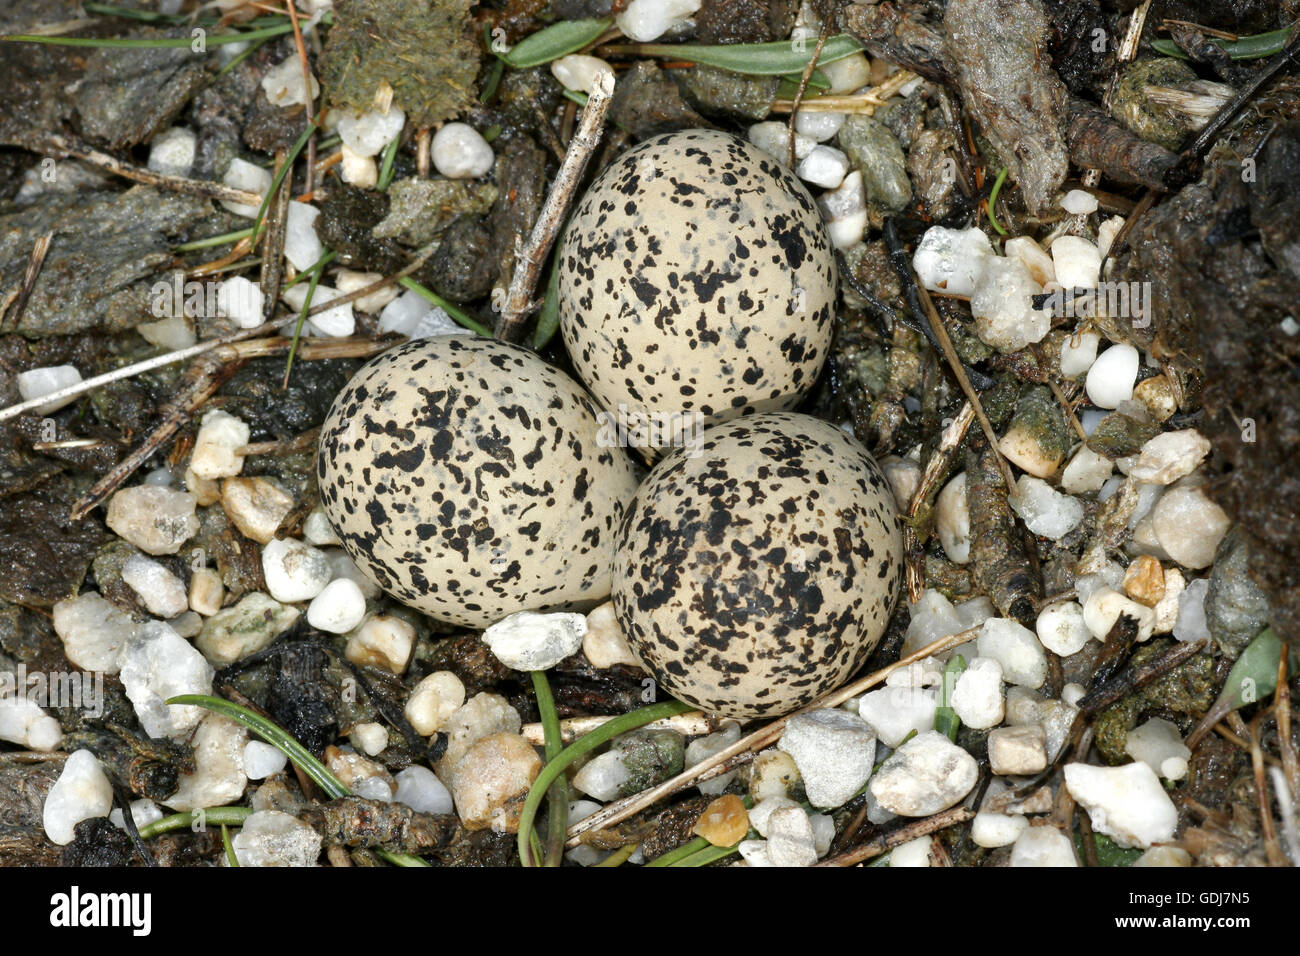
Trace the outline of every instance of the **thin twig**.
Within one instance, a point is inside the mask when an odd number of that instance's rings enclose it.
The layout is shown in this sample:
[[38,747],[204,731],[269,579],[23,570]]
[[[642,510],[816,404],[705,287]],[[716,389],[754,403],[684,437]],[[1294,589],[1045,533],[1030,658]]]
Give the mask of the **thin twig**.
[[495,336],[500,341],[511,342],[515,340],[526,318],[537,307],[533,296],[542,267],[563,224],[588,161],[602,137],[604,120],[614,91],[614,77],[611,71],[599,75],[582,113],[578,130],[573,137],[525,247],[519,254]]
[[24,275],[23,282],[12,307],[12,313],[6,315],[8,309],[0,310],[0,332],[9,327],[16,327],[30,297],[51,244],[54,232],[50,231],[35,240]]
[[390,276],[386,276],[364,287],[311,306],[307,312],[307,317],[356,301],[397,283],[402,279],[418,271],[437,248],[437,244],[425,247],[410,264]]
[[805,112],[838,112],[871,115],[910,82],[918,78],[917,74],[903,69],[878,85],[853,94],[837,95],[826,95],[800,102],[792,99],[775,99],[771,107],[771,113],[783,115],[793,113],[797,110]]
[[[315,113],[311,91],[312,75],[298,16],[298,12],[294,0],[285,0],[291,21],[298,58],[299,57],[304,85],[306,118],[309,126],[315,126]],[[305,186],[305,192],[310,193],[314,191],[315,143],[314,131],[307,142],[307,162]],[[289,192],[289,185],[284,188]]]
[[973,819],[975,812],[962,806],[957,806],[900,827],[839,856],[819,862],[816,867],[845,867],[854,866],[914,840]]
[[792,104],[788,123],[787,164],[792,170],[795,166],[796,136],[795,123],[799,109],[816,66],[829,35],[830,17],[824,16],[815,49],[812,56],[802,72],[797,91]]
[[609,804],[570,827],[567,847],[579,846],[583,833],[617,824],[667,796],[694,785],[721,772],[717,768],[738,755],[753,753],[774,743],[780,736],[789,720],[797,714],[825,708],[833,708],[881,683],[895,670],[927,657],[945,652],[975,639],[981,627],[974,627],[933,642],[893,664],[872,673],[821,698],[804,708],[770,723],[680,774],[648,790]]
[[[693,711],[654,722],[641,729],[648,730],[672,730],[686,737],[701,736],[717,732],[727,718],[712,717],[698,711]],[[610,716],[586,716],[566,719],[560,722],[562,739],[566,744],[594,730],[616,717]],[[519,731],[530,743],[541,746],[544,742],[544,729],[542,723],[525,724]]]

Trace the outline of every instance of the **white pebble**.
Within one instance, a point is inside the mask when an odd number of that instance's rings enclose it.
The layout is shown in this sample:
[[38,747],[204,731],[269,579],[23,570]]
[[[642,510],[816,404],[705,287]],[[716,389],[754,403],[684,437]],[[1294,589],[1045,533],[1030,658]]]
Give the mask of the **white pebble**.
[[836,136],[846,120],[846,114],[826,111],[804,109],[796,114],[795,125],[796,132],[809,138],[818,143],[823,143]]
[[195,705],[166,705],[165,700],[183,694],[211,694],[214,670],[199,650],[167,625],[156,621],[146,621],[128,642],[122,654],[121,681],[145,732],[151,737],[179,737],[189,732],[200,723],[205,711]]
[[303,537],[309,544],[319,547],[339,546],[341,542],[323,510],[319,506],[311,511],[304,520],[303,527]]
[[190,174],[196,154],[197,135],[191,130],[184,127],[171,127],[154,136],[150,143],[150,148],[147,164],[148,169],[169,176],[185,177]]
[[1084,289],[1091,290],[1098,286],[1101,263],[1101,255],[1096,245],[1088,240],[1078,236],[1059,236],[1050,246],[1055,270],[1057,282],[1066,290]]
[[0,739],[30,750],[49,753],[61,745],[63,735],[59,722],[44,711],[36,701],[25,695],[20,687],[18,695],[0,698]]
[[[415,338],[422,325],[427,323],[431,315],[438,314],[446,317],[446,312],[435,307],[413,290],[408,290],[384,307],[380,314],[379,331],[395,333]],[[435,323],[446,331],[440,332],[432,328],[429,334],[457,334],[466,331],[447,317],[445,322]]]
[[1137,460],[1129,470],[1129,476],[1133,481],[1161,485],[1168,485],[1193,472],[1210,452],[1210,443],[1194,428],[1174,431],[1164,432],[1147,441],[1141,448]]
[[[416,634],[415,629],[409,622],[391,615],[375,615],[366,620],[349,639],[345,649],[346,660],[359,665],[381,667],[399,676],[406,668],[414,646]],[[463,702],[463,689],[455,707]],[[343,579],[337,579],[325,588],[340,583]],[[309,609],[309,623],[312,615]]]
[[347,578],[357,584],[368,601],[378,598],[382,592],[378,586],[366,575],[342,548],[327,548],[324,552],[329,563],[331,571],[331,579]]
[[1040,642],[1046,649],[1062,657],[1068,657],[1082,650],[1093,636],[1086,624],[1082,607],[1077,601],[1066,601],[1050,605],[1042,610],[1037,617],[1035,629]]
[[913,258],[913,265],[922,284],[929,290],[969,296],[973,294],[978,280],[994,258],[992,246],[983,232],[974,226],[964,231],[935,226],[926,231],[918,245]]
[[805,181],[826,189],[835,189],[840,186],[849,170],[849,163],[846,155],[838,149],[818,144],[796,165],[796,175]]
[[1204,606],[1209,584],[1208,579],[1201,578],[1189,582],[1177,597],[1177,621],[1172,630],[1173,637],[1180,642],[1191,642],[1211,638]]
[[1113,472],[1113,463],[1104,456],[1081,444],[1078,450],[1067,464],[1062,473],[1060,482],[1063,490],[1071,494],[1080,494],[1099,491]]
[[1000,727],[990,732],[987,742],[990,770],[997,775],[1030,775],[1038,773],[1045,769],[1047,764],[1045,731],[1041,726],[1032,724],[1010,727]]
[[[130,802],[129,806],[133,822],[139,828],[161,819],[164,815],[163,810],[150,799],[142,798]],[[112,824],[119,829],[125,829],[125,819],[121,809],[116,807],[109,813],[109,819]]]
[[908,655],[943,637],[948,636],[964,629],[961,617],[948,599],[935,589],[925,589],[918,603],[910,606],[911,619],[908,626],[902,652]]
[[187,811],[232,803],[242,798],[247,781],[243,766],[243,752],[248,740],[248,733],[240,724],[219,714],[207,713],[190,742],[194,752],[195,770],[192,774],[181,774],[176,792],[161,803],[177,811]]
[[[300,272],[310,269],[320,258],[324,251],[324,247],[315,229],[315,223],[320,213],[319,208],[291,199],[286,217],[284,244],[283,251],[287,260]],[[305,294],[307,284],[304,280],[292,288],[302,288]]]
[[615,749],[599,755],[584,765],[573,778],[573,784],[575,788],[601,802],[606,802],[615,798],[621,788],[631,777],[631,771],[624,765],[621,751]]
[[1021,475],[1007,500],[1031,532],[1052,540],[1059,540],[1080,524],[1084,515],[1083,504],[1073,497],[1056,491],[1046,482],[1030,475]]
[[1030,688],[1040,687],[1047,678],[1047,662],[1043,648],[1034,634],[1016,621],[1005,618],[991,618],[984,622],[976,642],[979,655],[997,660],[1002,666],[1004,680],[1008,683]]
[[404,708],[404,714],[416,732],[424,736],[430,736],[440,730],[465,703],[465,688],[460,679],[451,671],[439,671],[428,675],[414,688]]
[[1188,569],[1204,569],[1212,564],[1219,544],[1229,529],[1231,522],[1221,507],[1209,499],[1200,488],[1183,484],[1169,489],[1156,503],[1150,515],[1151,526],[1160,546],[1172,560]]
[[1181,847],[1171,846],[1156,846],[1148,849],[1136,860],[1132,863],[1130,867],[1192,867],[1192,858],[1189,852]]
[[938,702],[938,691],[927,688],[886,687],[864,695],[859,702],[859,714],[883,745],[896,748],[912,732],[921,733],[932,729]]
[[[766,121],[749,126],[747,135],[750,142],[755,146],[783,164],[787,162],[789,133],[787,124],[775,121]],[[795,142],[795,153],[796,163],[807,157],[817,143],[805,136],[800,136],[796,131]]]
[[239,474],[243,467],[244,457],[236,452],[242,446],[248,444],[250,437],[250,427],[240,419],[222,410],[208,411],[203,417],[195,441],[189,469],[200,478],[217,478],[232,477]]
[[330,582],[312,599],[307,611],[307,621],[314,628],[334,634],[346,633],[359,625],[365,617],[366,607],[365,597],[356,583],[348,579],[338,579]]
[[987,729],[1000,724],[1004,717],[1004,696],[1002,686],[1002,666],[995,660],[976,656],[958,678],[950,697],[952,709],[964,725],[977,729]]
[[[728,719],[719,731],[694,740],[685,747],[684,765],[686,769],[704,761],[739,740],[740,734],[740,723]],[[707,796],[720,796],[739,771],[731,771],[703,781],[698,786],[700,792]]]
[[447,814],[453,812],[454,807],[451,793],[432,771],[421,765],[413,765],[395,774],[397,789],[393,799],[422,813],[437,814]]
[[1064,768],[1064,780],[1071,796],[1088,811],[1094,831],[1105,834],[1122,847],[1148,847],[1154,843],[1167,842],[1173,838],[1178,816],[1173,803],[1156,774],[1147,764],[1139,761],[1117,767],[1104,767],[1078,763],[1067,764]]
[[935,506],[935,527],[945,554],[954,564],[963,565],[970,561],[970,520],[967,496],[967,477],[965,472],[961,472],[950,480],[939,493]]
[[321,852],[322,838],[309,825],[286,813],[274,810],[262,810],[251,814],[232,838],[231,843],[236,858],[241,867],[313,867]]
[[1051,329],[1051,313],[1046,309],[1035,309],[1033,298],[1043,291],[1020,260],[994,257],[985,260],[983,271],[978,274],[971,297],[971,308],[977,334],[983,342],[1005,353],[1017,351],[1042,340]]
[[591,610],[586,617],[586,632],[583,638],[582,649],[589,662],[598,669],[604,669],[620,664],[641,668],[641,662],[634,654],[618,622],[612,602],[608,601]]
[[243,758],[245,775],[252,780],[262,780],[284,770],[287,764],[287,758],[283,752],[271,745],[258,740],[250,740],[244,745]]
[[[334,280],[335,287],[343,294],[349,294],[371,285],[383,278],[380,273],[360,272],[348,269],[339,269],[335,275]],[[388,286],[353,301],[355,309],[368,314],[376,313],[398,297],[399,291],[396,286]]]
[[1026,235],[1005,240],[1004,251],[1007,258],[1019,261],[1026,269],[1034,281],[1040,286],[1045,286],[1056,281],[1055,276],[1055,268],[1051,257],[1036,240]]
[[[80,373],[74,366],[68,365],[41,367],[18,373],[16,377],[19,394],[24,401],[38,399],[67,387],[80,383],[83,379]],[[77,400],[77,395],[42,404],[34,409],[34,414],[47,415]]]
[[1062,342],[1060,360],[1060,367],[1062,375],[1067,378],[1074,378],[1087,372],[1096,360],[1101,335],[1094,332],[1083,332],[1067,336]]
[[[263,196],[268,192],[273,180],[273,173],[268,169],[236,157],[230,162],[223,177],[223,183],[227,186]],[[221,205],[232,213],[247,218],[255,218],[258,214],[261,204],[244,204],[223,200]]]
[[1182,760],[1182,770],[1186,771],[1186,762],[1192,753],[1185,745],[1181,734],[1175,724],[1162,718],[1152,718],[1127,733],[1124,751],[1136,760],[1142,761],[1162,776],[1167,776],[1163,771],[1164,763]]
[[972,821],[970,834],[972,842],[981,847],[994,848],[1013,844],[1029,826],[1028,818],[1022,814],[1007,814],[987,812],[978,812]]
[[472,127],[464,123],[455,122],[446,124],[434,135],[431,146],[431,159],[440,174],[450,179],[478,178],[486,175],[492,168],[495,158],[490,144]]
[[208,660],[219,666],[225,666],[263,649],[282,633],[294,624],[301,614],[297,608],[280,604],[262,592],[250,592],[231,607],[218,611],[204,622],[195,644]]
[[374,157],[358,155],[345,142],[340,148],[339,175],[344,182],[356,188],[366,190],[375,188],[378,183],[379,169]]
[[189,608],[185,585],[178,577],[160,563],[138,554],[133,554],[122,565],[121,578],[136,593],[150,614],[163,618],[173,618],[185,612]]
[[1076,189],[1068,192],[1062,197],[1060,204],[1065,211],[1073,215],[1087,215],[1097,211],[1099,203],[1095,195],[1088,191]]
[[848,248],[860,242],[865,232],[868,218],[862,174],[858,171],[854,171],[845,177],[839,187],[822,195],[818,200],[818,206],[835,248],[840,249]]
[[387,111],[371,110],[361,113],[345,110],[340,113],[337,130],[344,145],[357,157],[373,157],[380,153],[388,144],[400,134],[405,122],[405,114],[400,107],[392,104]]
[[264,297],[259,284],[241,276],[234,276],[221,283],[217,291],[217,315],[232,319],[239,328],[246,329],[255,328],[263,323]]
[[846,802],[865,784],[873,766],[876,742],[871,730],[861,717],[836,709],[824,709],[794,715],[787,724],[778,745],[779,749],[791,755],[804,781],[809,802],[815,807],[834,808]]
[[768,825],[767,851],[769,860],[774,867],[811,867],[817,860],[816,844],[811,823],[807,813],[800,807],[787,807],[778,810],[771,815]]
[[483,631],[483,640],[499,660],[508,667],[521,671],[545,671],[580,650],[587,627],[585,616],[580,614],[563,612],[546,614],[522,610],[513,614]]
[[1136,349],[1127,344],[1117,344],[1111,346],[1102,353],[1089,368],[1086,380],[1086,390],[1090,401],[1100,409],[1115,409],[1123,402],[1131,399],[1138,372],[1140,355]]
[[80,749],[69,755],[58,778],[47,795],[43,807],[43,827],[50,840],[57,845],[66,846],[75,839],[75,825],[84,820],[107,816],[112,808],[113,789],[98,760],[90,750]]
[[263,548],[262,563],[268,592],[277,601],[284,603],[308,601],[320,594],[331,580],[332,572],[327,556],[321,551],[295,539],[278,539],[270,542]]
[[1098,228],[1098,245],[1099,253],[1103,258],[1108,255],[1114,240],[1127,222],[1123,217],[1115,216],[1103,221]]
[[96,592],[88,592],[55,603],[52,609],[53,627],[63,644],[65,654],[72,663],[84,670],[115,674],[119,671],[121,651],[136,630],[135,621]]
[[1152,609],[1138,603],[1117,590],[1109,587],[1102,587],[1092,593],[1083,606],[1083,615],[1085,624],[1092,636],[1103,642],[1121,613],[1138,621],[1138,641],[1143,642],[1149,639],[1153,633],[1154,615]]
[[1032,826],[1024,829],[1016,839],[1013,846],[1009,863],[1009,867],[1078,867],[1078,863],[1070,839],[1053,826]]
[[869,789],[882,808],[902,816],[913,817],[928,816],[953,806],[968,794],[978,780],[978,765],[971,755],[950,741],[944,734],[932,730],[920,734],[899,747],[872,778]]
[[375,722],[364,722],[355,725],[349,733],[349,740],[358,750],[368,756],[376,756],[381,753],[387,748],[390,738],[389,732],[382,724]]
[[604,60],[593,56],[577,54],[570,54],[552,61],[550,67],[552,75],[568,90],[590,94],[594,92],[597,82],[603,75],[612,75],[612,67]]
[[304,105],[319,96],[320,88],[316,79],[308,70],[307,78],[310,82],[310,93],[305,80],[302,64],[297,56],[291,55],[267,71],[262,79],[261,87],[269,102],[273,105],[281,107]]
[[1153,609],[1155,620],[1153,626],[1153,633],[1164,634],[1173,632],[1179,620],[1180,602],[1186,587],[1186,581],[1179,568],[1166,568],[1165,573],[1165,594]]
[[616,18],[616,24],[621,32],[633,42],[647,43],[657,39],[679,23],[685,20],[698,11],[702,0],[632,0]]

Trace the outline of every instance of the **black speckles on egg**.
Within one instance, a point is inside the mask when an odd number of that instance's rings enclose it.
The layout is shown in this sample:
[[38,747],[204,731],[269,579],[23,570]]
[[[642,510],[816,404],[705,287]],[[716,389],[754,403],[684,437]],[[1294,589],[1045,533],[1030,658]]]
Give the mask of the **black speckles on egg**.
[[626,152],[598,178],[579,203],[565,235],[559,275],[561,331],[576,371],[600,403],[609,410],[667,416],[699,412],[707,426],[756,411],[791,410],[810,391],[829,351],[837,275],[832,246],[810,195],[797,179],[748,142],[718,130],[689,130],[653,138]]
[[364,366],[336,398],[321,433],[317,468],[324,510],[349,555],[383,590],[441,622],[483,628],[518,610],[542,610],[590,604],[609,594],[614,530],[637,486],[634,468],[622,448],[603,448],[595,405],[578,384],[526,349],[482,338],[456,335],[420,339],[390,350]]
[[670,694],[708,711],[735,717],[770,717],[788,713],[841,684],[861,665],[886,628],[902,583],[902,535],[890,487],[870,454],[852,437],[824,421],[799,414],[769,412],[752,415],[708,429],[697,446],[673,452],[659,462],[639,488],[616,532],[613,595],[615,613],[633,649]]

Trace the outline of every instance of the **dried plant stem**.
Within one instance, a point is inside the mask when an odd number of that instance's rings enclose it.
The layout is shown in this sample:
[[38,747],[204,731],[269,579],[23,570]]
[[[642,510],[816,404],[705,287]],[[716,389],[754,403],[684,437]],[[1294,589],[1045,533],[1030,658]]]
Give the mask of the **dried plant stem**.
[[[673,730],[687,737],[707,735],[720,729],[725,718],[712,717],[696,711],[660,720],[646,726],[647,730]],[[596,729],[614,718],[613,716],[588,716],[567,719],[560,722],[561,739],[566,744]],[[539,722],[524,725],[520,732],[530,743],[541,746],[544,742],[544,727]]]
[[898,94],[901,89],[917,78],[917,74],[905,70],[901,70],[880,84],[853,94],[839,95],[825,95],[802,101],[790,99],[777,99],[772,102],[771,113],[783,115],[795,112],[838,112],[871,115],[891,97]]
[[55,233],[51,230],[35,240],[25,273],[22,285],[14,297],[12,314],[7,317],[9,303],[0,311],[0,331],[17,325],[33,290]]
[[957,806],[898,828],[839,856],[819,862],[816,867],[845,867],[854,866],[885,853],[903,844],[972,819],[975,815],[974,811],[961,806]]
[[577,131],[565,151],[563,160],[530,236],[518,259],[495,335],[499,341],[513,342],[517,337],[525,320],[537,307],[533,297],[541,270],[564,222],[588,161],[602,138],[603,126],[614,89],[614,78],[611,72],[600,76],[583,110]]
[[787,156],[787,165],[791,168],[795,168],[796,138],[795,120],[808,86],[829,35],[830,17],[826,16],[823,20],[814,52],[808,63],[803,70],[790,112],[790,118],[788,122]]
[[[778,739],[794,713],[770,723],[680,774],[639,794],[613,802],[569,828],[567,846],[577,846],[583,833],[617,824],[670,795],[723,772],[720,768],[739,755],[749,755],[772,744]],[[974,627],[938,640],[892,664],[824,696],[796,713],[835,707],[883,682],[889,674],[918,660],[953,649],[976,638],[981,628]]]

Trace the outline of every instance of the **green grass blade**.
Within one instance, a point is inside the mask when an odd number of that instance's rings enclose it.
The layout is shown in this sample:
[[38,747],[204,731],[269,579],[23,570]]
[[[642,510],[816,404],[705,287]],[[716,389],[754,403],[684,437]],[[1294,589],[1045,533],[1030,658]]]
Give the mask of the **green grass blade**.
[[[0,35],[0,42],[25,42],[59,46],[134,49],[189,48],[195,41],[195,37],[123,38],[98,38],[32,35]],[[287,22],[282,26],[274,26],[240,32],[213,34],[206,34],[203,38],[205,46],[209,47],[281,36],[292,31],[292,25]]]
[[399,284],[405,288],[415,292],[427,301],[443,310],[460,325],[485,337],[491,337],[492,332],[459,307],[451,303],[422,285],[411,277],[407,276],[399,279]]
[[[1221,47],[1233,60],[1250,60],[1264,58],[1278,54],[1285,48],[1295,24],[1289,27],[1267,33],[1243,37],[1235,41],[1231,41],[1220,38],[1209,38],[1211,42]],[[1151,42],[1152,48],[1162,54],[1184,60],[1188,59],[1187,54],[1170,39],[1158,39]]]

